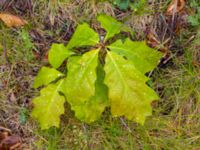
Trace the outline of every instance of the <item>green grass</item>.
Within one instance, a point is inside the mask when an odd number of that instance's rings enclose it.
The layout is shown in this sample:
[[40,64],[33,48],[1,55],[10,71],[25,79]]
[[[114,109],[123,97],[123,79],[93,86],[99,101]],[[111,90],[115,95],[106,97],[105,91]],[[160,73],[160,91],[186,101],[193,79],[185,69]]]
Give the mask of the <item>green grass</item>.
[[[199,49],[200,37],[200,32],[197,27],[193,28],[189,26],[187,30],[183,30],[179,36],[175,38],[177,46],[184,45],[182,50],[183,55],[179,56],[175,55],[172,59],[172,62],[163,67],[158,68],[153,72],[152,77],[153,82],[152,85],[159,94],[161,98],[154,106],[154,111],[153,116],[148,118],[144,126],[136,124],[123,118],[111,118],[109,110],[106,111],[100,120],[90,125],[82,123],[75,118],[73,113],[68,108],[65,116],[62,116],[61,129],[52,128],[47,131],[41,131],[36,122],[29,117],[29,113],[32,109],[31,100],[39,92],[32,89],[33,79],[41,65],[48,65],[44,56],[52,42],[65,42],[70,38],[69,34],[79,22],[86,21],[90,22],[95,28],[95,22],[89,20],[102,11],[114,16],[114,7],[106,2],[97,4],[92,1],[87,2],[81,1],[79,5],[75,5],[75,2],[65,1],[59,1],[58,6],[63,8],[62,14],[53,13],[49,16],[54,18],[57,23],[53,25],[47,26],[51,22],[47,19],[50,11],[58,12],[47,1],[34,1],[34,18],[24,15],[23,17],[29,21],[29,26],[18,29],[12,29],[6,27],[0,22],[0,124],[12,129],[13,132],[23,137],[23,147],[26,148],[41,150],[60,150],[73,149],[77,150],[81,149],[104,150],[167,150],[196,150],[200,149],[200,71],[199,61],[200,55]],[[138,28],[131,20],[127,21],[134,30]],[[186,45],[188,39],[195,34],[195,39]],[[39,41],[33,39],[33,33],[37,36]],[[42,55],[38,58],[34,56],[36,52]],[[138,35],[138,39],[142,38]]]

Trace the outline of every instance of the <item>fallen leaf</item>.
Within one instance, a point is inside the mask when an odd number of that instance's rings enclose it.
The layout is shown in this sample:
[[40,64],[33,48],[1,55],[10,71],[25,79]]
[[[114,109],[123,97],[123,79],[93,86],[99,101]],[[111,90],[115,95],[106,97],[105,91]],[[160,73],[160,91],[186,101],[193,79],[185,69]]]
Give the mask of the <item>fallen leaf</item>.
[[[11,134],[11,130],[8,129],[0,126],[0,145],[1,143],[4,139],[5,139]],[[0,150],[1,150],[1,149],[0,148]]]
[[21,141],[20,137],[16,135],[11,135],[13,136],[9,136],[2,141],[0,145],[0,150],[15,150],[15,149],[20,147],[21,145]]
[[5,13],[0,13],[0,19],[7,25],[5,26],[12,27],[19,27],[24,25],[27,24],[27,21],[17,16]]
[[163,58],[161,60],[161,64],[166,64],[168,62],[171,55],[169,49],[170,40],[172,39],[168,38],[165,41],[161,42],[160,39],[159,41],[157,37],[151,30],[147,29],[146,34],[146,41],[147,45],[158,50],[164,54]]
[[172,14],[177,13],[181,11],[182,11],[185,5],[185,0],[172,0],[172,1],[168,7],[167,12],[166,10],[166,15],[174,15]]
[[154,48],[155,48],[161,51],[161,52],[166,54],[168,52],[168,48],[167,45],[166,47],[167,43],[166,44],[162,44],[150,30],[147,30],[146,39],[147,44],[151,47]]
[[3,127],[1,125],[0,128],[0,150],[17,150],[17,149],[19,150],[22,142],[21,143],[21,138],[17,135],[11,135],[11,130]]
[[1,132],[0,135],[0,142],[6,138],[8,137],[9,133],[4,131],[5,132]]

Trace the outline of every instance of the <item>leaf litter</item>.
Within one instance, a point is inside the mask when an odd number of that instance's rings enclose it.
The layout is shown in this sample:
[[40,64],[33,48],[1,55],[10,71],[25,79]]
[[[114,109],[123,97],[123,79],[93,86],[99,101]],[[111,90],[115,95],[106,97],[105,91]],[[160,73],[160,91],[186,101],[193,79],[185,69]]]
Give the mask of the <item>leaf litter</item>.
[[12,27],[20,27],[25,25],[26,23],[27,25],[27,21],[21,18],[21,17],[6,13],[0,13],[0,19],[7,25],[5,26]]

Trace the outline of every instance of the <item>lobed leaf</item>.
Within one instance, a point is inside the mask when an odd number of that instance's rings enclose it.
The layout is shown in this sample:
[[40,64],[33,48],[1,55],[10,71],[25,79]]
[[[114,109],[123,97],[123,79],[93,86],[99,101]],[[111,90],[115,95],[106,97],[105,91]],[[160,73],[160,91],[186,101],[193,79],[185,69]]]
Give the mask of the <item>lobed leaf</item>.
[[91,28],[90,28],[88,24],[84,23],[85,24],[79,25],[78,26],[75,31],[72,37],[67,46],[67,49],[71,50],[72,49],[75,47],[88,46],[92,46],[96,45],[99,41],[99,35]]
[[107,33],[105,39],[106,40],[107,40],[117,34],[120,33],[121,30],[123,26],[124,25],[120,22],[119,22],[115,19],[109,16],[105,15],[99,15],[97,19],[101,24],[101,26],[105,29]]
[[120,40],[118,40],[112,44],[108,46],[109,49],[114,52],[123,56],[124,56],[134,64],[137,69],[143,73],[149,72],[150,71],[154,69],[158,64],[163,54],[147,46],[145,42],[134,41],[134,42],[127,38],[124,43]]
[[75,115],[78,119],[87,123],[89,123],[93,122],[98,119],[99,119],[101,115],[105,108],[106,107],[109,105],[108,102],[108,90],[107,86],[103,83],[105,77],[105,73],[103,70],[102,66],[99,64],[97,68],[97,79],[95,83],[95,92],[94,96],[90,97],[86,102],[82,103],[79,105],[73,105],[72,103],[72,110],[76,111],[75,112]]
[[112,115],[116,117],[119,116],[125,116],[127,119],[135,121],[143,125],[146,117],[147,116],[151,115],[152,111],[151,107],[151,103],[153,100],[157,100],[159,98],[155,92],[149,87],[145,84],[148,80],[148,78],[135,68],[135,66],[127,60],[111,51],[107,52],[105,67],[104,68],[106,73],[105,80],[105,84],[108,86],[109,90],[109,96],[108,96],[111,103],[111,109]]
[[62,76],[64,76],[64,74],[60,72],[55,69],[46,67],[42,67],[39,72],[34,81],[33,87],[36,88],[37,88],[43,85],[46,85],[58,78]]
[[41,95],[33,100],[34,108],[32,112],[32,117],[33,117],[39,121],[42,130],[43,129],[47,129],[53,126],[59,127],[60,121],[60,117],[63,113],[64,115],[64,105],[65,99],[63,95],[62,97],[59,93],[62,89],[64,79],[61,80],[55,84],[51,84],[41,90],[40,93]]
[[92,96],[94,95],[95,91],[95,84],[94,86],[96,79],[96,69],[98,60],[98,56],[99,48],[98,50],[94,50],[87,52],[80,57],[73,57],[69,59],[68,66],[67,65],[68,71],[67,78],[65,84],[65,94],[69,103],[71,104],[78,105],[86,101]]
[[65,47],[64,44],[52,44],[51,48],[48,55],[48,59],[50,64],[55,68],[56,68],[60,67],[64,60],[74,53]]

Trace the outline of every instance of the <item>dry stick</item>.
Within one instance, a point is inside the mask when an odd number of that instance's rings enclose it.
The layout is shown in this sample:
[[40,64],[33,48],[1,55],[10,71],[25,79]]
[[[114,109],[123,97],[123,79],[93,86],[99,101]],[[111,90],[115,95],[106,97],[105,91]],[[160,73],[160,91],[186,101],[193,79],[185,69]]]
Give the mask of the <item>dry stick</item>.
[[186,45],[190,44],[190,42],[191,42],[195,39],[195,35],[192,35],[185,43],[184,45],[183,43],[183,47],[188,46]]
[[[136,135],[135,135],[126,123],[127,122],[125,122],[123,117],[120,117],[121,122],[123,125],[127,130],[130,134],[138,139],[141,139]],[[135,141],[140,145],[141,145],[141,142],[138,140]]]
[[[82,126],[85,134],[86,136],[87,130],[87,124],[83,123],[83,125]],[[90,146],[88,140],[87,141],[86,140],[88,149],[90,149]],[[87,137],[88,139],[88,136]]]
[[151,77],[152,73],[153,75],[153,70],[149,72],[148,77]]
[[123,125],[128,131],[128,132],[132,134],[132,131],[131,130],[124,120],[124,118],[120,117],[120,120]]

